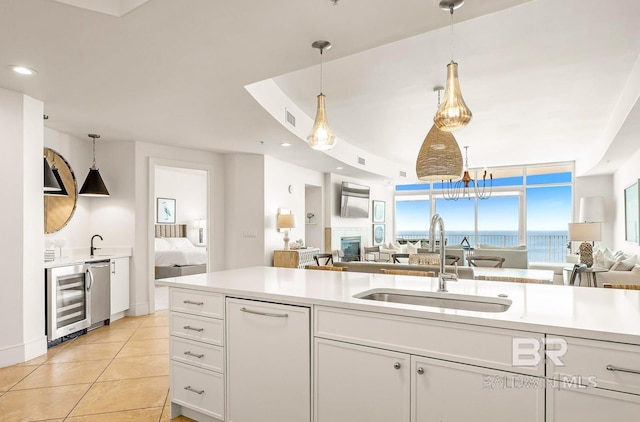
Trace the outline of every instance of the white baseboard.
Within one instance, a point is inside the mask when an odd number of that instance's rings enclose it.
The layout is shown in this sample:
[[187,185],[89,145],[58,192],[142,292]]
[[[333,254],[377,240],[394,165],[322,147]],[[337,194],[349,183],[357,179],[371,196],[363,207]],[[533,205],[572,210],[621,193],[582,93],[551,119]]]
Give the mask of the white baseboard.
[[148,315],[150,312],[150,307],[148,302],[143,302],[145,303],[141,303],[130,305],[129,311],[128,309],[127,313],[127,316],[135,316]]
[[44,354],[47,352],[47,345],[46,336],[43,336],[29,342],[10,346],[0,349],[0,368],[28,361]]

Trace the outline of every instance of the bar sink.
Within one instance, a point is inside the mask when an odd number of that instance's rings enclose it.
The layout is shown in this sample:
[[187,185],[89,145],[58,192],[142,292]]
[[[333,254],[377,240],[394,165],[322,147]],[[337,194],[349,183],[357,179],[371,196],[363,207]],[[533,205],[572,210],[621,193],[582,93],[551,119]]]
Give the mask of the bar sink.
[[509,309],[512,301],[505,298],[489,297],[436,292],[427,292],[392,289],[374,289],[359,293],[353,296],[355,298],[382,302],[386,302],[453,309],[480,312],[504,312]]

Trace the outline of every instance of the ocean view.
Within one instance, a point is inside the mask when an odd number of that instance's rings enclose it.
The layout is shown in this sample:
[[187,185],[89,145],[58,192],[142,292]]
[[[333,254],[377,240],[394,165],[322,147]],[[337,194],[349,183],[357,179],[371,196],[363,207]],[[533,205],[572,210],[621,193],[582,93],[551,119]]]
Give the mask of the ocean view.
[[[529,262],[564,262],[567,251],[566,246],[568,238],[568,232],[566,231],[528,231],[526,237],[526,242]],[[507,247],[511,247],[520,245],[519,236],[517,231],[479,231],[477,237],[468,231],[446,231],[447,245],[456,245],[461,243],[466,236],[472,248],[477,244],[488,244],[494,246]],[[397,239],[413,240],[428,239],[428,231],[399,231],[395,234]]]

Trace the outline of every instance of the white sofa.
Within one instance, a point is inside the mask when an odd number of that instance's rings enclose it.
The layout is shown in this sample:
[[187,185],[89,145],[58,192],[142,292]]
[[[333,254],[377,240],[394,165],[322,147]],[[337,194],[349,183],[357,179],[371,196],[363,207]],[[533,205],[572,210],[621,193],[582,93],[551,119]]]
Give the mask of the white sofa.
[[[390,243],[379,247],[381,255],[384,253],[389,255],[401,253],[402,254],[413,254],[426,252],[428,245],[421,245],[421,242],[411,243],[401,245],[396,243]],[[459,257],[458,266],[463,266],[467,265],[464,259],[464,251],[460,245],[447,245],[445,248],[445,255],[454,255]],[[440,248],[435,248],[438,253]],[[405,263],[408,260],[404,259]]]
[[507,268],[528,269],[528,254],[526,246],[518,246],[505,248],[482,244],[477,244],[473,252],[473,256],[498,256],[506,259],[501,267]]

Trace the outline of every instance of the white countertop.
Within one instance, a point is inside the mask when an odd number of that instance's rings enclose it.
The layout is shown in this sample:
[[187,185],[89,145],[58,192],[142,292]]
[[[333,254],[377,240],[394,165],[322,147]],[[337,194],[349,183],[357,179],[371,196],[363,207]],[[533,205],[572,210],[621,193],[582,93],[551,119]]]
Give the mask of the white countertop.
[[449,293],[495,297],[505,293],[513,303],[506,312],[479,312],[374,301],[354,298],[354,295],[370,289],[385,288],[431,292],[438,291],[438,278],[431,278],[348,272],[318,271],[284,268],[262,267],[252,267],[239,269],[156,280],[156,284],[174,287],[181,287],[266,300],[312,305],[321,305],[472,324],[495,327],[547,333],[557,335],[572,336],[636,344],[640,344],[640,291],[474,280],[462,280],[448,283]]
[[96,255],[92,256],[88,255],[77,255],[66,257],[58,258],[53,261],[48,262],[44,262],[44,267],[45,269],[58,267],[71,265],[82,264],[88,262],[93,262],[102,261],[119,258],[129,257],[132,255],[129,253],[113,253],[115,254]]

